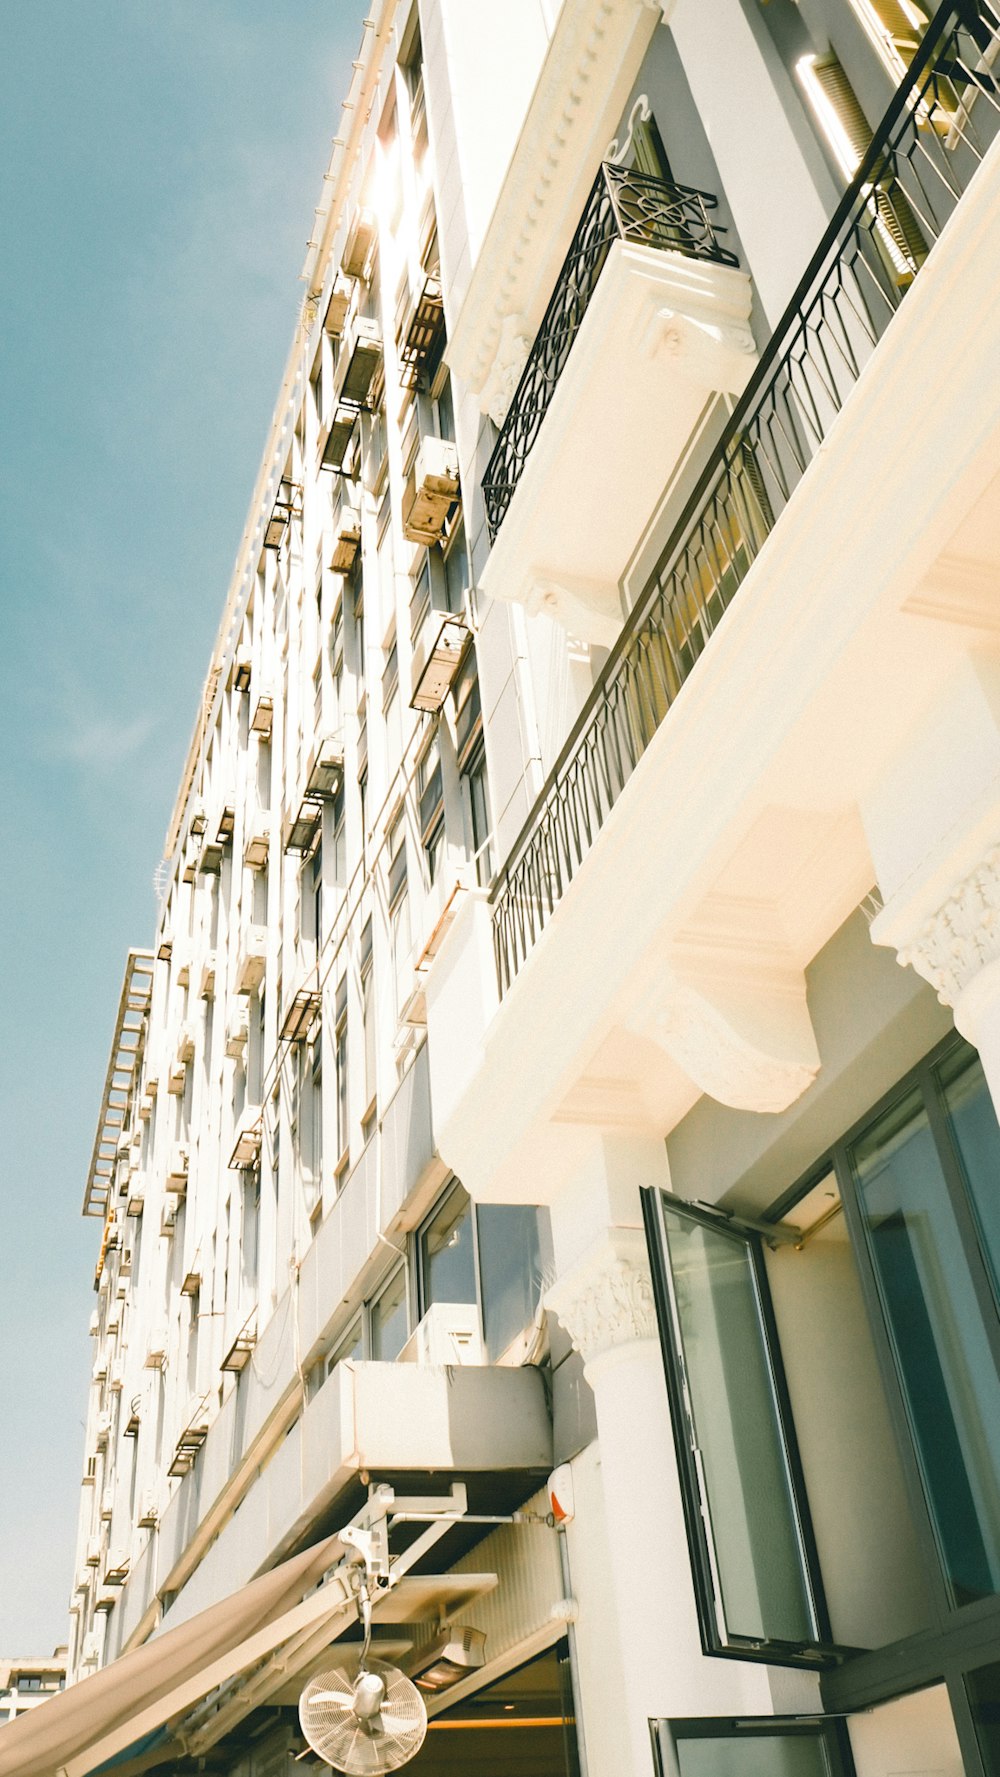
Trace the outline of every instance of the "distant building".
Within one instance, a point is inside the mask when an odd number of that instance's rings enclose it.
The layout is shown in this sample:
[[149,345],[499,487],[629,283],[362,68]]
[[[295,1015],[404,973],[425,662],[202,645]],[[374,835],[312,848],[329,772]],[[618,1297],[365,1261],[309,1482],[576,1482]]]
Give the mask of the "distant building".
[[63,1690],[66,1682],[67,1646],[58,1646],[48,1658],[0,1659],[0,1723],[9,1722],[30,1711],[41,1702]]
[[[410,1673],[435,1673],[420,1775],[494,1767],[539,1777],[761,1777],[1000,1774],[1000,284],[1000,15],[988,0],[929,6],[895,0],[373,0],[309,246],[304,301],[172,815],[156,934],[128,960],[84,1207],[101,1225],[71,1651],[74,1679],[123,1663],[57,1706],[78,1748],[53,1766],[264,1777],[303,1749],[293,1709],[306,1676],[358,1629],[338,1532],[386,1534],[375,1629]],[[47,1771],[28,1722],[0,1737],[0,1776]],[[429,1652],[442,1623],[486,1635],[475,1670]]]

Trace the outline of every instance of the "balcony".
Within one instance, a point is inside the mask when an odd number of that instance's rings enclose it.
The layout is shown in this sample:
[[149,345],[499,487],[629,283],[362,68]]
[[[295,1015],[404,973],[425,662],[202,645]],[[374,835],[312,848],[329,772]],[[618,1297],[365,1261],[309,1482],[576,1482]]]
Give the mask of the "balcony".
[[[994,68],[1000,21],[987,3],[961,13],[956,5],[941,8],[723,435],[624,628],[492,890],[494,945],[500,993],[505,993],[534,947],[646,750],[827,436],[971,181],[1000,126],[1000,79]],[[542,371],[548,361],[553,386],[580,323],[573,306],[580,298],[569,288],[556,294],[483,482],[493,529],[503,522],[551,396]],[[599,273],[596,250],[588,261],[591,294]],[[573,503],[574,520],[583,503],[578,491]]]
[[620,577],[713,392],[741,393],[756,361],[749,325],[752,290],[733,253],[721,244],[714,196],[605,163],[599,171],[484,476],[483,491],[493,548],[482,579],[484,590],[554,616],[576,634],[610,646],[621,628]]
[[[815,1079],[820,1057],[807,1002],[805,971],[861,902],[873,878],[871,837],[900,759],[939,708],[944,686],[962,685],[1000,632],[1000,555],[995,526],[1000,419],[991,367],[1000,346],[1000,242],[993,227],[1000,176],[1000,16],[987,6],[940,11],[817,249],[748,389],[704,465],[649,580],[488,895],[467,897],[427,977],[426,999],[437,1140],[443,1157],[480,1201],[522,1201],[526,1177],[557,1193],[598,1128],[663,1138],[703,1093],[740,1111],[779,1113],[797,1102]],[[925,246],[903,265],[891,220],[916,219]]]

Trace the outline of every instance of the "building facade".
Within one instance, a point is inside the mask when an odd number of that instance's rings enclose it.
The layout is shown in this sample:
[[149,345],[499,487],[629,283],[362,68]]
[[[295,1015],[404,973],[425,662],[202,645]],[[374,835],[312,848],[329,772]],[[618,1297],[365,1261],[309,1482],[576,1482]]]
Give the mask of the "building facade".
[[[1000,1772],[1000,666],[1000,407],[995,370],[1000,334],[1000,18],[988,0],[756,0],[380,0],[367,21],[304,272],[307,290],[172,818],[154,943],[129,955],[85,1205],[101,1222],[88,1427],[66,1719],[107,1697],[64,1770],[283,1772],[301,1748],[292,1706],[330,1641],[357,1632],[332,1536],[384,1526],[394,1573],[375,1630],[415,1672],[444,1624],[485,1632],[482,1663],[445,1675],[415,1772],[500,1760],[528,1773],[824,1776]],[[174,1676],[115,1704],[114,1672],[141,1673],[159,1645]],[[23,1727],[0,1739],[0,1771],[40,1772]],[[408,1543],[406,1501],[439,1540],[419,1560]]]
[[63,1690],[66,1682],[66,1659],[68,1648],[60,1645],[49,1658],[32,1658],[0,1660],[0,1724],[12,1721],[34,1709],[41,1702]]

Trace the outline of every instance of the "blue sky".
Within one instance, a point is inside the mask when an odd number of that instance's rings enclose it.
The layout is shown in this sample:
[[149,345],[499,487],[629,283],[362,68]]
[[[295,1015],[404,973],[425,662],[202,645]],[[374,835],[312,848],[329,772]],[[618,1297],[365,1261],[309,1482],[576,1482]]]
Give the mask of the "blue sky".
[[65,1638],[91,1349],[87,1331],[100,1226],[79,1210],[127,947],[153,938],[153,877],[301,295],[298,274],[367,8],[354,0],[7,0],[0,65],[0,530],[0,677],[2,856],[0,875],[0,973],[4,1010],[0,1106],[0,1656],[46,1651]]

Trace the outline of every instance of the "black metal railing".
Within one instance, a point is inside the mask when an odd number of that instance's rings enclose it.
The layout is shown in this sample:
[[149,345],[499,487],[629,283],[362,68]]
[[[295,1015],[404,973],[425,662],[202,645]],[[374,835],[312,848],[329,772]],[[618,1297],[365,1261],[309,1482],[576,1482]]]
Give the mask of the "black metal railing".
[[500,992],[506,991],[540,935],[681,686],[686,679],[973,177],[1000,124],[1000,0],[952,0],[939,9],[865,156],[648,581],[492,889],[494,943]]
[[726,231],[710,219],[718,200],[712,195],[605,162],[599,170],[483,478],[482,487],[491,540],[496,537],[545,416],[613,243],[618,241],[678,251],[690,257],[736,266],[737,257],[719,244],[718,235]]

